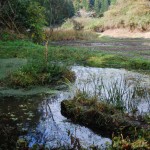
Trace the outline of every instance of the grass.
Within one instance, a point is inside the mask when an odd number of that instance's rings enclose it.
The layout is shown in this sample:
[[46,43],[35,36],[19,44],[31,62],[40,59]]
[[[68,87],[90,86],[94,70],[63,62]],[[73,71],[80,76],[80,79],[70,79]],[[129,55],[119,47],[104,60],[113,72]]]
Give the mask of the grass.
[[[0,59],[1,65],[0,63],[1,68],[0,75],[1,82],[1,86],[4,87],[8,85],[12,87],[18,87],[42,86],[49,83],[53,85],[55,83],[60,83],[65,77],[72,79],[67,66],[74,65],[74,64],[85,65],[96,67],[106,67],[123,68],[139,70],[150,70],[150,60],[143,57],[139,58],[139,55],[132,57],[124,56],[123,52],[118,54],[120,55],[115,54],[111,54],[108,52],[94,48],[92,51],[91,48],[80,47],[60,46],[48,46],[48,63],[50,68],[46,71],[47,70],[44,66],[45,61],[44,60],[45,56],[44,51],[45,53],[45,46],[37,45],[29,41],[25,40],[15,40],[13,41],[0,41]],[[6,91],[3,93],[7,93],[9,91],[6,87]],[[63,66],[59,65],[63,62]],[[7,83],[6,85],[6,81],[10,81]]]
[[49,32],[51,33],[50,40],[53,41],[60,41],[77,40],[98,40],[98,34],[96,34],[93,30],[94,27],[99,24],[99,19],[97,18],[86,18],[78,17],[74,19],[69,19],[59,28],[53,30],[53,32],[52,33],[49,29],[45,29],[46,34],[49,34]]
[[94,56],[93,58],[93,56],[88,59],[87,62],[88,65],[94,67],[94,66],[99,67],[107,67],[120,68],[135,69],[135,70],[137,69],[150,70],[150,62],[149,60],[145,60],[142,58],[130,58],[126,56],[125,58],[125,56],[110,54],[101,54],[98,56]]
[[94,40],[98,39],[98,35],[95,33],[94,32],[81,30],[82,31],[77,31],[73,29],[67,30],[69,29],[64,30],[60,29],[56,30],[54,30],[51,35],[50,40],[51,41],[67,41],[72,40],[70,41],[77,40]]
[[[59,62],[57,61],[62,62],[68,65],[78,64],[83,65],[87,65],[97,67],[109,67],[122,68],[133,69],[150,70],[150,60],[143,57],[139,54],[135,54],[135,53],[131,51],[125,52],[121,52],[120,50],[119,54],[112,54],[116,52],[112,50],[111,51],[113,52],[103,50],[103,49],[94,48],[63,46],[49,46],[48,52],[48,56],[50,61]],[[24,59],[35,58],[33,59],[40,58],[44,58],[44,53],[45,47],[43,46],[38,45],[31,43],[33,42],[26,41],[16,40],[18,41],[8,42],[0,42],[0,53],[1,59],[4,58],[8,59],[11,58],[15,58],[16,60],[19,58]],[[149,53],[148,50],[147,53]]]
[[141,31],[149,31],[150,29],[150,11],[149,0],[126,0],[118,0],[116,4],[111,6],[110,9],[106,12],[105,13],[103,18],[102,19],[102,24],[101,24],[97,26],[102,27],[106,29],[113,28],[128,28],[132,31],[136,29],[140,30]]
[[[28,41],[17,40],[15,41],[10,41],[4,42],[0,41],[0,52],[1,60],[0,58],[1,66],[0,77],[1,91],[1,95],[2,95],[10,93],[13,93],[10,95],[14,95],[13,92],[14,93],[22,95],[23,91],[24,90],[20,90],[16,89],[16,91],[11,89],[12,88],[26,88],[29,90],[25,90],[25,95],[39,93],[44,91],[44,90],[36,88],[38,86],[48,86],[46,85],[52,86],[61,84],[65,81],[66,77],[69,81],[74,80],[74,74],[70,71],[68,66],[64,64],[59,63],[60,61],[56,63],[59,60],[55,58],[54,53],[54,52],[50,53],[53,54],[52,58],[49,54],[48,62],[46,63],[44,59],[45,57],[44,50],[45,52],[45,47],[38,45],[32,43]],[[33,92],[30,91],[30,88],[32,88]],[[9,87],[10,89],[6,88]]]
[[146,149],[146,150],[150,148],[149,144],[146,139],[142,137],[145,136],[143,137],[148,137],[147,133],[144,131],[139,132],[141,133],[136,133],[134,134],[139,135],[139,138],[136,139],[131,141],[129,138],[125,138],[121,135],[117,137],[113,137],[113,143],[110,149],[110,150],[113,149],[111,150],[116,149],[128,149],[132,150],[139,149],[143,150],[141,149]]

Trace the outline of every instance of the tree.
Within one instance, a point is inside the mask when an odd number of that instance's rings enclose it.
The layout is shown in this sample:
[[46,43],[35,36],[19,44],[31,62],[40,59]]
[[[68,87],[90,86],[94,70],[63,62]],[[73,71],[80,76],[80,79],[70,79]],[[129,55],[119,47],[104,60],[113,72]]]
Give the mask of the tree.
[[109,0],[101,0],[101,12],[103,13],[108,10],[109,4]]
[[34,41],[38,41],[42,39],[43,37],[43,28],[46,23],[45,17],[44,14],[45,9],[39,3],[34,0],[6,0],[6,1],[2,3],[0,1],[0,5],[2,6],[0,10],[1,11],[0,16],[0,20],[2,20],[0,24],[1,27],[11,29],[9,30],[13,30],[20,34],[20,32],[21,32],[25,33],[26,29],[30,29],[30,32]]
[[41,42],[39,41],[44,40],[44,36],[43,29],[44,25],[46,25],[46,21],[44,13],[45,9],[45,8],[41,6],[38,2],[30,2],[30,3],[29,7],[28,7],[26,12],[28,17],[27,18],[27,22],[29,29],[30,27],[32,39],[37,42]]
[[85,10],[87,6],[87,0],[82,0],[82,6]]
[[110,4],[115,4],[117,0],[110,0]]
[[73,2],[70,0],[38,0],[40,3],[45,9],[45,13],[46,19],[49,25],[55,24],[59,24],[63,22],[66,18],[72,17],[74,14],[74,9]]
[[109,7],[109,0],[103,0],[104,6],[104,11],[103,12],[107,11]]
[[97,15],[98,14],[99,14],[101,10],[101,4],[100,0],[95,0],[94,5],[94,9]]
[[86,0],[86,10],[89,11],[90,11],[90,7],[91,9],[90,5],[91,6],[90,0]]
[[74,7],[76,12],[81,8],[80,1],[81,0],[74,0]]

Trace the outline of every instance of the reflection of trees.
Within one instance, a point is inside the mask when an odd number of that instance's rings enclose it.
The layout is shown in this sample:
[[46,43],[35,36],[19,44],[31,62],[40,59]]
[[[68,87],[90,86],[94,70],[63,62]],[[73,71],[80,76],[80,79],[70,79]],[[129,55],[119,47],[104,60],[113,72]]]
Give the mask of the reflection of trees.
[[[59,93],[58,95],[52,96],[49,98],[44,100],[40,106],[40,111],[43,113],[40,120],[38,125],[36,129],[35,135],[32,134],[32,138],[34,138],[34,143],[31,142],[31,145],[35,144],[33,143],[47,145],[48,148],[50,149],[55,148],[64,147],[64,149],[68,148],[69,147],[74,147],[80,146],[80,144],[79,139],[72,134],[68,128],[68,131],[64,131],[64,127],[61,128],[61,125],[56,121],[56,117],[60,117],[56,115],[55,115],[51,108],[53,106],[50,104],[57,102],[58,102],[59,97]],[[56,109],[55,111],[57,111]]]
[[85,94],[92,97],[93,96],[102,101],[104,101],[110,104],[112,104],[119,109],[125,111],[134,113],[138,111],[138,108],[141,103],[145,103],[149,104],[150,102],[150,93],[148,88],[148,84],[145,84],[143,80],[142,82],[142,77],[137,75],[136,76],[125,74],[120,74],[117,76],[107,77],[106,74],[98,73],[94,73],[89,71],[87,76],[86,78],[78,79],[80,80],[76,83],[76,87],[77,91],[80,91]]

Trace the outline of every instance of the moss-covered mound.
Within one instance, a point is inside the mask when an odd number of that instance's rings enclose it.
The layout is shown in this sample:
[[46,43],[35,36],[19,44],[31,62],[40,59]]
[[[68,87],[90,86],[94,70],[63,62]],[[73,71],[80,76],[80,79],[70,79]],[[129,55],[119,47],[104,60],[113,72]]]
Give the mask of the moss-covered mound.
[[61,113],[65,116],[69,118],[75,122],[79,123],[99,132],[103,132],[109,136],[111,136],[113,133],[117,135],[118,133],[121,134],[121,133],[124,135],[132,136],[135,129],[138,130],[142,129],[143,127],[146,131],[147,129],[147,127],[145,127],[145,123],[143,122],[137,121],[133,116],[132,118],[126,115],[112,106],[109,105],[104,103],[100,103],[94,100],[90,100],[82,98],[75,98],[72,100],[66,100],[62,101],[61,106]]

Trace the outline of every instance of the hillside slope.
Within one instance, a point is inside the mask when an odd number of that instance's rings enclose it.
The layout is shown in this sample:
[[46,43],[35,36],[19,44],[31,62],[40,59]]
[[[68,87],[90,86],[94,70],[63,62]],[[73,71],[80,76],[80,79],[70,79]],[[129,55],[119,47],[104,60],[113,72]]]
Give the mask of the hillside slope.
[[105,31],[107,29],[122,28],[128,28],[132,31],[136,29],[140,30],[141,31],[150,31],[150,0],[118,0],[116,4],[111,6],[107,12],[105,12],[104,16],[102,19],[102,24],[98,27],[103,27]]

